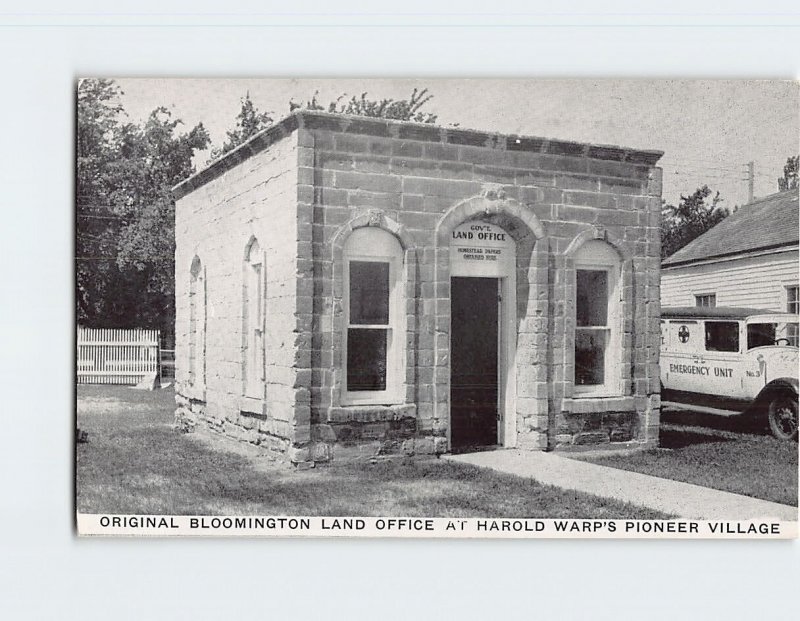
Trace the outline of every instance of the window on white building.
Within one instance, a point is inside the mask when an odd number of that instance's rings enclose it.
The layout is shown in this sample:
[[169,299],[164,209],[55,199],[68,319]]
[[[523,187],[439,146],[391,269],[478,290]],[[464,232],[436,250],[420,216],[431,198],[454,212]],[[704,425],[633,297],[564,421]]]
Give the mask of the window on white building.
[[244,363],[243,368],[245,396],[259,399],[264,397],[265,363],[264,341],[265,271],[265,263],[263,254],[257,240],[253,239],[248,246],[245,257],[244,276],[243,317],[244,339]]
[[[800,313],[800,287],[796,285],[786,287],[787,295],[787,312],[795,314]],[[791,345],[796,346],[800,345],[800,335],[798,332],[798,323],[792,323],[787,325],[787,337]]]
[[576,277],[575,378],[575,392],[579,394],[618,394],[620,389],[619,370],[621,344],[619,332],[620,310],[620,299],[619,286],[621,263],[619,256],[613,248],[604,242],[594,240],[586,243],[580,248],[575,257]]
[[365,227],[352,232],[344,247],[344,302],[346,333],[344,341],[343,403],[395,403],[400,398],[402,353],[405,340],[402,287],[403,252],[398,240],[388,232],[374,227]]
[[198,256],[194,256],[190,270],[189,309],[189,380],[192,385],[201,386],[205,384],[205,310],[206,302],[204,277],[202,264]]
[[716,307],[716,294],[703,294],[701,295],[695,295],[696,307]]
[[800,302],[799,291],[800,287],[796,285],[792,286],[786,286],[787,296],[787,312],[796,314],[800,313]]

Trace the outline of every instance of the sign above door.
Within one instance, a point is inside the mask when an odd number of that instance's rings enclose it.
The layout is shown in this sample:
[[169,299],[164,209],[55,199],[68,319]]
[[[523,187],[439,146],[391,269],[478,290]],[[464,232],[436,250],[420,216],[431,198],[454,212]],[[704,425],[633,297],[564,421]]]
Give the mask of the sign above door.
[[452,232],[450,242],[450,260],[451,276],[498,277],[505,277],[514,269],[516,249],[515,242],[505,230],[498,226],[480,221],[471,221],[461,225]]

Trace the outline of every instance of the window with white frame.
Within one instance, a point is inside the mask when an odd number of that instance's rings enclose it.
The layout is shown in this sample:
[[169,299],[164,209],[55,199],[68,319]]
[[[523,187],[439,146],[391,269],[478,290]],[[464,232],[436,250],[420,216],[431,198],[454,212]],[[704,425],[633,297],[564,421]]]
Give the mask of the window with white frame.
[[260,399],[264,397],[265,363],[264,341],[265,271],[264,257],[257,240],[253,239],[248,245],[245,257],[244,276],[243,317],[244,339],[244,355],[243,360],[244,392],[245,396]]
[[800,301],[799,292],[800,288],[797,284],[792,286],[786,286],[787,302],[787,312],[796,314],[800,313]]
[[574,353],[575,369],[574,382],[576,395],[605,395],[618,394],[620,389],[619,370],[621,345],[619,332],[620,312],[620,301],[619,286],[621,263],[619,255],[609,244],[596,240],[591,240],[584,244],[575,255],[576,279],[576,301],[575,348]]
[[[795,314],[800,313],[800,301],[799,292],[800,288],[798,285],[786,286],[787,298],[787,312]],[[798,346],[800,343],[800,334],[798,331],[798,323],[789,323],[787,326],[787,337],[791,346]]]
[[189,308],[189,379],[191,384],[197,386],[203,386],[205,382],[205,284],[202,264],[198,256],[194,256],[190,271]]
[[403,251],[397,239],[386,231],[373,227],[365,227],[352,232],[346,242],[344,249],[344,294],[345,326],[342,383],[342,403],[347,404],[370,403],[397,403],[401,396],[401,368],[405,338],[402,308],[403,298]]
[[696,307],[716,307],[716,294],[702,294],[700,295],[695,295]]

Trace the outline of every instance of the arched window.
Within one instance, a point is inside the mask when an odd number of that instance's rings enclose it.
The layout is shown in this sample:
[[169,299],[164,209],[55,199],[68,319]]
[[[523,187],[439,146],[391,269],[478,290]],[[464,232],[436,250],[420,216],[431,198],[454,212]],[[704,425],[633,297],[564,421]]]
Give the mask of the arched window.
[[260,399],[264,398],[265,362],[264,342],[265,302],[265,258],[257,240],[253,238],[248,245],[245,254],[244,278],[243,315],[244,350],[243,363],[244,396]]
[[618,395],[621,389],[619,373],[621,345],[620,332],[621,316],[621,260],[616,250],[607,243],[597,240],[590,240],[583,244],[574,256],[576,273],[575,336],[574,361],[575,371],[574,382],[576,395]]
[[369,403],[397,404],[402,398],[402,365],[405,337],[403,307],[403,251],[398,240],[388,232],[375,227],[364,227],[352,232],[344,245],[344,287],[345,333],[344,337],[342,402],[346,404]]
[[205,382],[205,314],[206,298],[204,274],[203,268],[199,257],[195,256],[192,262],[190,272],[189,306],[189,379],[191,384],[197,386],[203,386]]

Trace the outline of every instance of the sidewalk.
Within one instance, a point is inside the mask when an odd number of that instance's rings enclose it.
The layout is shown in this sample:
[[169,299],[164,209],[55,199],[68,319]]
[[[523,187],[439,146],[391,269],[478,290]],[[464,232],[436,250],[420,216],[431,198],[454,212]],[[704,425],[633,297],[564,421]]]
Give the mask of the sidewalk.
[[767,518],[794,521],[798,520],[798,511],[795,507],[689,484],[571,459],[552,453],[512,450],[498,450],[456,455],[446,455],[441,458],[533,479],[541,483],[615,499],[689,519],[718,520],[745,520]]

